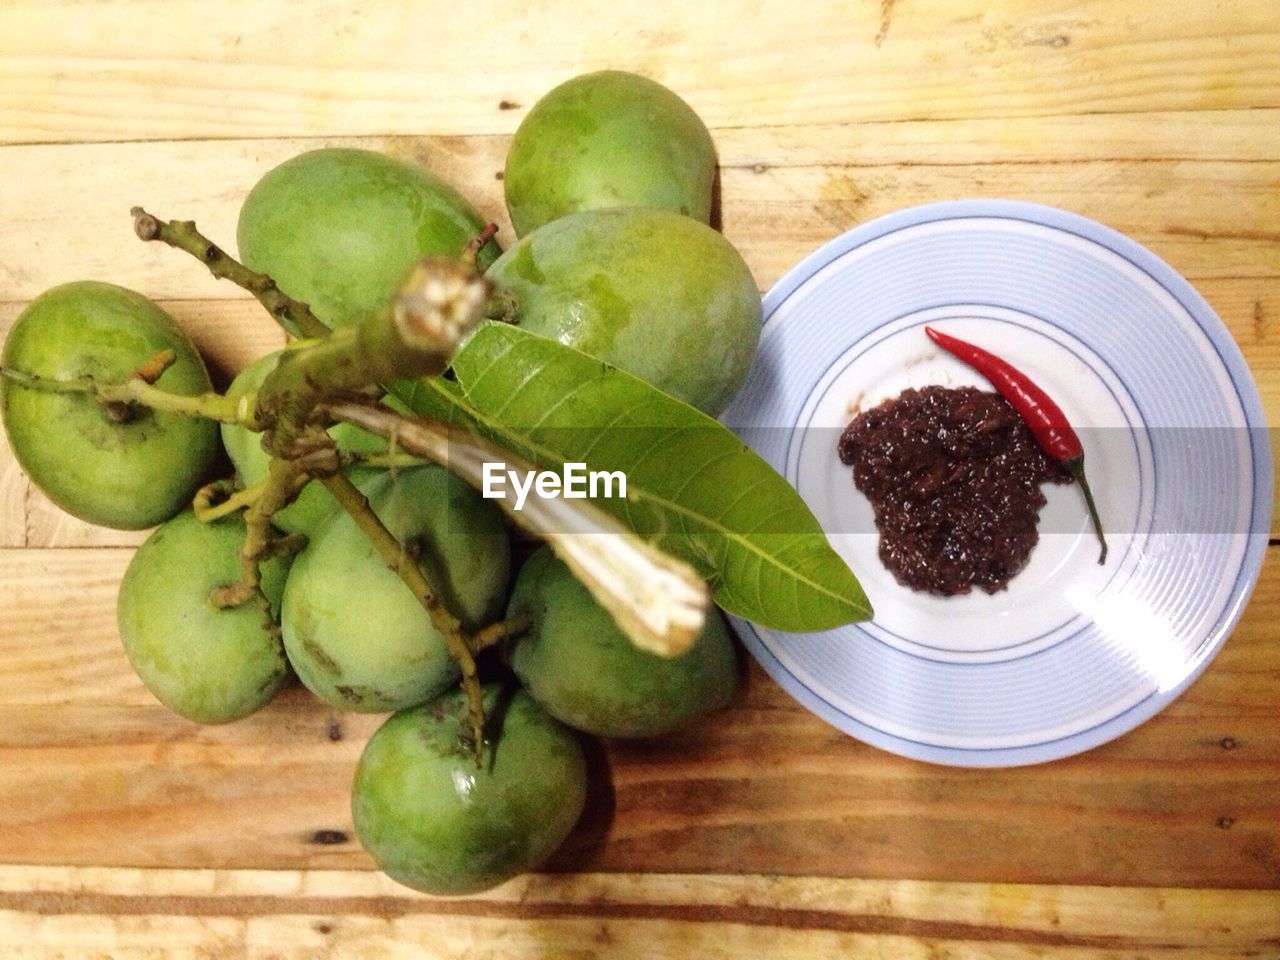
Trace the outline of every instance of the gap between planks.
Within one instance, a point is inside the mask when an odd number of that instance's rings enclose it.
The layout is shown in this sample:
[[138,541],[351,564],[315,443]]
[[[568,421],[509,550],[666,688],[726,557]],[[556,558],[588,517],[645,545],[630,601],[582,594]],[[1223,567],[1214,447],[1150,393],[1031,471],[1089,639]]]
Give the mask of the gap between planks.
[[745,875],[635,873],[526,874],[481,895],[440,899],[413,892],[374,870],[206,870],[0,865],[0,909],[43,916],[86,914],[220,916],[361,915],[384,920],[406,917],[493,917],[519,921],[549,917],[634,919],[904,935],[940,939],[1095,947],[1274,945],[1280,908],[1280,891],[1237,891],[1173,888],[1075,886]]

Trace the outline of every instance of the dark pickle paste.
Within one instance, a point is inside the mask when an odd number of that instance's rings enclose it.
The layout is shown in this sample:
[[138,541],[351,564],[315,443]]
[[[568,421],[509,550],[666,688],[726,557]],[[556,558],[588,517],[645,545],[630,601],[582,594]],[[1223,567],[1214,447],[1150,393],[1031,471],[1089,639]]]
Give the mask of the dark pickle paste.
[[1066,470],[1045,454],[1016,410],[1001,395],[972,388],[927,387],[908,390],[858,415],[842,433],[837,447],[842,463],[853,468],[854,484],[871,501],[880,538],[879,555],[886,568],[906,587],[945,596],[969,593],[975,586],[991,594],[1006,588],[1009,580],[1024,567],[1038,539],[1036,527],[1040,508],[1046,503],[1040,484],[1073,482]]

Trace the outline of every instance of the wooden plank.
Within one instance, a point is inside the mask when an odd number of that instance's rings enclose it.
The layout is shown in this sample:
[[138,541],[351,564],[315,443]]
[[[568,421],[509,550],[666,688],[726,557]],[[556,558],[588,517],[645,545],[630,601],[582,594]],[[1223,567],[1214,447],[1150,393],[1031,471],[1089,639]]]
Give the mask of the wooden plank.
[[[1280,660],[1273,624],[1280,615],[1280,552],[1273,549],[1254,598],[1235,633],[1203,676],[1171,708],[1130,734],[1084,755],[1040,766],[991,771],[944,768],[897,758],[847,738],[802,709],[753,665],[747,670],[745,689],[731,708],[675,736],[591,750],[594,789],[585,819],[550,865],[557,871],[751,873],[1053,883],[1250,887],[1280,887],[1280,731],[1274,723]],[[167,714],[134,679],[116,638],[113,596],[129,550],[0,550],[0,609],[7,613],[0,645],[0,862],[187,867],[368,867],[369,860],[351,838],[348,792],[354,763],[379,717],[335,714],[295,688],[256,716],[225,727],[199,727]],[[338,831],[346,842],[316,843],[316,831]]]
[[1130,956],[1186,960],[1264,955],[1274,948],[1280,893],[855,880],[808,877],[637,875],[633,874],[527,875],[480,896],[450,899],[419,896],[372,872],[159,870],[9,867],[0,867],[0,946],[13,958],[77,957],[206,957],[286,960],[357,955],[363,958],[484,956],[496,959],[551,956],[644,958],[658,956],[809,958],[819,956],[1028,960],[1033,957],[1084,960]]
[[[906,123],[722,131],[718,136],[721,159],[721,218],[727,236],[744,254],[763,289],[813,248],[856,223],[904,206],[951,196],[1011,196],[1059,205],[1105,222],[1147,244],[1192,279],[1280,276],[1280,244],[1276,243],[1280,208],[1280,111],[1228,111],[1176,116],[1035,118],[946,124]],[[140,202],[159,216],[195,219],[211,237],[233,249],[239,202],[264,172],[293,155],[329,143],[360,146],[414,159],[456,185],[511,240],[499,179],[506,152],[506,137],[436,137],[25,146],[0,149],[0,184],[12,184],[0,230],[0,300],[26,301],[54,284],[88,277],[116,282],[160,299],[239,298],[236,288],[214,280],[183,255],[134,239],[127,211]],[[58,191],[30,191],[21,186],[35,182],[58,183]]]
[[1255,109],[1187,112],[1156,111],[1119,114],[1092,113],[1033,116],[960,117],[943,120],[864,121],[853,125],[827,122],[773,126],[746,125],[716,129],[713,133],[720,165],[729,167],[850,165],[872,167],[914,162],[924,164],[964,164],[1000,162],[1059,164],[1114,159],[1145,160],[1280,160],[1280,145],[1271,122],[1275,109]]
[[25,547],[29,541],[27,526],[27,502],[30,486],[25,476],[14,459],[4,431],[0,429],[0,547]]
[[[0,148],[0,184],[5,185],[5,216],[0,234],[0,300],[25,301],[55,284],[81,279],[98,279],[130,287],[158,299],[242,298],[245,294],[232,284],[213,279],[199,263],[160,244],[144,244],[134,235],[129,210],[139,204],[161,218],[194,219],[208,237],[234,251],[238,211],[243,198],[262,175],[291,156],[324,145],[359,145],[415,160],[464,190],[490,219],[504,214],[500,183],[493,175],[501,169],[505,148],[492,138],[436,138],[431,140],[378,138],[360,141],[289,140],[139,144],[62,145]],[[58,183],[58,190],[24,190],[31,183]]]
[[[733,168],[721,170],[723,228],[757,274],[771,282],[809,251],[855,225],[899,209],[948,197],[1002,198],[1013,197],[1056,206],[1090,217],[1131,235],[1194,281],[1240,277],[1270,278],[1280,274],[1280,232],[1273,228],[1280,216],[1280,162],[1154,161],[1104,160],[1073,162],[1067,165],[997,161],[962,165],[906,163],[870,168],[851,166]],[[1205,182],[1214,182],[1215,191],[1205,191]]]
[[[66,518],[28,485],[0,444],[0,687],[0,865],[0,918],[0,956],[18,958],[612,957],[867,956],[977,960],[1270,957],[1280,952],[1280,732],[1274,713],[1280,686],[1280,547],[1272,547],[1255,597],[1222,654],[1173,706],[1135,732],[1077,758],[1011,771],[950,770],[902,760],[854,742],[814,719],[752,665],[734,706],[677,737],[591,749],[594,788],[586,819],[547,869],[475,898],[419,897],[378,874],[351,838],[348,781],[363,742],[382,718],[334,713],[294,687],[260,715],[227,727],[199,728],[169,715],[131,674],[114,629],[114,589],[140,535],[99,530]],[[211,357],[217,380],[281,341],[253,304],[179,255],[135,241],[126,210],[139,201],[165,216],[191,217],[231,247],[239,199],[268,167],[312,145],[352,143],[413,158],[442,173],[507,230],[498,178],[510,134],[535,99],[558,81],[598,66],[638,69],[678,89],[713,127],[721,161],[720,221],[763,287],[831,235],[883,212],[950,196],[1013,196],[1072,208],[1133,235],[1187,275],[1220,313],[1259,380],[1269,420],[1280,424],[1280,23],[1272,4],[1241,0],[1160,10],[1134,0],[1018,0],[996,5],[960,0],[743,7],[606,0],[537,5],[481,24],[438,2],[323,0],[317,4],[127,0],[109,5],[12,0],[0,5],[0,335],[25,302],[55,282],[92,276],[134,286],[163,300]]]
[[216,16],[197,0],[173,0],[159,17],[153,4],[69,5],[20,0],[0,9],[0,142],[431,133],[509,133],[535,98],[573,74],[609,67],[645,72],[682,93],[712,127],[942,118],[1219,109],[1280,105],[1280,28],[1269,5],[1249,0],[1179,6],[1175,16],[1154,15],[1142,0],[1017,0],[994,6],[973,0],[925,0],[855,4],[756,3],[748,15],[727,15],[715,5],[608,0],[541,6],[526,16],[488,18],[479,37],[473,20],[438,2],[379,4],[376,15],[354,0],[328,0],[305,7],[238,0],[220,4]]

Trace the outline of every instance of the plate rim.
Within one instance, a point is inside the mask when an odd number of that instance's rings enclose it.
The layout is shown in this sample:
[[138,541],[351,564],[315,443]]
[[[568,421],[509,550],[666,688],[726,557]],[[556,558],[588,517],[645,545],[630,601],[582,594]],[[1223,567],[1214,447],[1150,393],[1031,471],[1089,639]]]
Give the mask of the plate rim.
[[1054,206],[1016,199],[965,198],[930,202],[897,210],[857,225],[828,240],[783,273],[763,297],[762,340],[778,311],[805,282],[825,267],[861,245],[893,232],[933,222],[963,219],[1013,220],[1058,229],[1096,244],[1136,265],[1178,302],[1209,341],[1234,389],[1250,433],[1253,512],[1260,522],[1245,534],[1246,541],[1229,599],[1194,649],[1203,652],[1182,680],[1167,689],[1153,689],[1147,696],[1097,725],[1033,745],[985,748],[946,746],[916,741],[868,726],[828,703],[775,657],[750,622],[730,616],[736,633],[766,673],[797,701],[832,726],[865,743],[911,759],[956,767],[991,768],[1038,764],[1063,759],[1094,748],[1130,732],[1172,703],[1206,670],[1236,626],[1255,590],[1268,544],[1274,480],[1266,417],[1252,372],[1225,324],[1197,289],[1172,266],[1132,237],[1089,217]]

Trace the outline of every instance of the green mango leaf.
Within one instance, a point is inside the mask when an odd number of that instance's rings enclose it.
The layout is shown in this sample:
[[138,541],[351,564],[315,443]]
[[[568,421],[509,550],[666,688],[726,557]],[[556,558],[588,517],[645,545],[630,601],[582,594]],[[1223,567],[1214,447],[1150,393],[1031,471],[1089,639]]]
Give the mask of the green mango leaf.
[[626,476],[627,499],[594,496],[593,501],[666,551],[694,565],[711,582],[716,602],[729,612],[769,628],[791,631],[820,630],[871,617],[872,609],[858,581],[829,544],[815,517],[790,485],[721,423],[637,378],[557,342],[493,322],[480,328],[454,360],[455,382],[436,376],[396,385],[395,393],[415,412],[474,430],[545,469],[561,473],[565,463],[585,463],[590,471],[622,471]]

